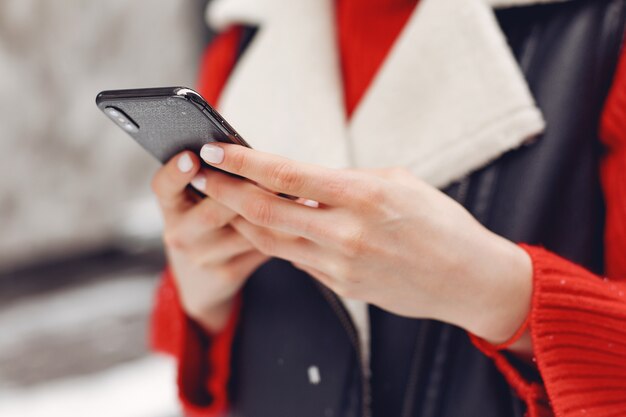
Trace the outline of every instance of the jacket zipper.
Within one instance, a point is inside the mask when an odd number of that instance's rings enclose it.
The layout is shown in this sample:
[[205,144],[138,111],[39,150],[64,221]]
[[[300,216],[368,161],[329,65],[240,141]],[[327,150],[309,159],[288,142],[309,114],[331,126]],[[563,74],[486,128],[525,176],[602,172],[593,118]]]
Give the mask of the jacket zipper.
[[359,364],[359,374],[361,382],[361,417],[371,417],[371,411],[370,407],[371,403],[370,385],[363,371],[365,363],[357,331],[353,321],[336,295],[329,289],[315,280],[314,281],[320,291],[339,319],[356,351]]
[[433,324],[431,321],[423,321],[420,325],[415,345],[416,345],[412,358],[409,379],[405,392],[401,416],[404,417],[411,417],[414,413],[416,392],[419,376],[419,368],[423,362],[424,352],[426,347],[427,337]]

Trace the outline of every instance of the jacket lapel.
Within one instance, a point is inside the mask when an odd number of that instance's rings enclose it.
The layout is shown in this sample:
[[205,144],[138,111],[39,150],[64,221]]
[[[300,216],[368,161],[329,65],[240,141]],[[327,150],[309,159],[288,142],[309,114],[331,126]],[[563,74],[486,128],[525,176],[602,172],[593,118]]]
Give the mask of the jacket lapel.
[[255,13],[253,18],[245,19],[237,15],[237,11],[251,11],[255,6],[249,8],[227,1],[218,1],[209,9],[211,20],[219,25],[229,25],[233,19],[260,26],[255,38],[239,61],[225,88],[219,105],[220,111],[255,148],[299,160],[338,168],[349,166],[347,134],[338,59],[336,54],[332,0],[281,1],[280,8],[267,1],[267,14]]
[[[541,132],[544,126],[542,118],[494,17],[491,7],[482,0],[422,0],[399,37],[350,122],[346,122],[335,36],[332,0],[216,0],[208,10],[209,21],[216,27],[239,23],[258,25],[260,29],[229,80],[219,104],[221,111],[256,148],[304,161],[334,167],[363,167],[404,166],[433,185],[443,186],[463,176]],[[494,4],[513,1],[509,0],[489,0]],[[530,3],[530,0],[514,0],[518,3]]]
[[481,0],[422,0],[400,36],[353,116],[349,127],[350,151],[355,166],[376,167],[401,166],[406,167],[419,177],[436,186],[443,186],[482,166],[542,131],[543,121],[520,70],[508,46],[491,9]]

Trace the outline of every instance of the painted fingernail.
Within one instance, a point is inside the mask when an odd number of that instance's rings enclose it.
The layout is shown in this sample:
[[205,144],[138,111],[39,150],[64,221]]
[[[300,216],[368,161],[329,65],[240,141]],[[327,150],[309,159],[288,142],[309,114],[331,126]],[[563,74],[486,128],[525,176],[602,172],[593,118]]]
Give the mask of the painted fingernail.
[[314,208],[318,208],[319,206],[319,202],[315,201],[316,200],[304,199],[302,202],[303,205]]
[[200,154],[201,158],[208,163],[214,164],[218,164],[222,162],[224,158],[224,151],[221,147],[211,144],[205,144],[201,149]]
[[194,165],[192,160],[189,155],[189,154],[186,153],[179,157],[179,158],[177,162],[177,166],[180,171],[184,173],[190,172]]
[[200,191],[205,191],[206,187],[206,177],[202,174],[197,174],[191,181],[191,185],[195,188]]

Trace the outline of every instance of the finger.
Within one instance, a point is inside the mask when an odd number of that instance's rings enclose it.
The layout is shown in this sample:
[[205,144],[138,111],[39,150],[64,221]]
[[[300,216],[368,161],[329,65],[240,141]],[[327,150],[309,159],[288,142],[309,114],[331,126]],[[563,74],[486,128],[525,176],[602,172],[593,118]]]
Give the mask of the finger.
[[360,172],[372,175],[396,183],[419,190],[423,189],[424,183],[412,174],[408,169],[401,167],[393,167],[391,168],[361,168],[350,170],[354,172]]
[[185,151],[175,156],[159,169],[154,176],[152,182],[152,189],[156,196],[162,208],[166,211],[181,211],[191,206],[193,201],[186,192],[185,188],[196,174],[200,167],[200,162],[197,156],[191,152]]
[[354,168],[349,171],[365,173],[389,180],[392,180],[395,175],[394,168],[374,168],[366,167],[364,168]]
[[318,258],[321,251],[319,245],[300,237],[278,232],[267,228],[257,226],[241,218],[236,218],[232,223],[232,227],[254,245],[257,250],[266,255],[304,264],[310,265],[314,264]]
[[279,197],[260,188],[252,183],[231,177],[223,173],[215,172],[206,172],[206,180],[205,191],[207,195],[233,210],[250,222],[256,225],[271,228],[316,240],[323,240],[327,233],[326,229],[328,222],[328,212]]
[[208,235],[201,241],[194,245],[190,257],[196,264],[208,266],[220,264],[244,253],[249,252],[255,249],[252,243],[237,231],[231,227],[226,227]]
[[221,143],[219,144],[206,144],[201,150],[201,157],[208,163],[228,172],[244,177],[276,192],[314,200],[329,205],[339,205],[345,202],[346,197],[355,185],[351,180],[356,175],[339,175],[341,171],[334,170],[294,161],[275,155],[265,153],[241,146]]
[[[215,199],[205,198],[187,211],[181,218],[176,227],[180,236],[184,236],[190,240],[194,240],[203,235],[225,226],[238,215],[237,213]],[[200,191],[205,192],[205,185],[196,184],[195,187],[200,189]],[[197,183],[196,179],[201,175],[203,179],[203,174],[198,174],[193,181]]]

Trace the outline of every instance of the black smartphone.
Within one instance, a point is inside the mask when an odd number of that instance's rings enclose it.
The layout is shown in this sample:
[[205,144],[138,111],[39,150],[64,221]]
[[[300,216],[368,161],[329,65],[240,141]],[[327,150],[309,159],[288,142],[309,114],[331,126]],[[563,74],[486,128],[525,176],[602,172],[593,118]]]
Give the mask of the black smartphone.
[[250,147],[247,143],[204,99],[200,94],[189,88],[183,87],[165,87],[163,88],[153,88],[103,91],[96,96],[96,104],[108,117],[150,153],[163,163],[181,151],[188,150],[198,153],[204,144],[217,141]]

